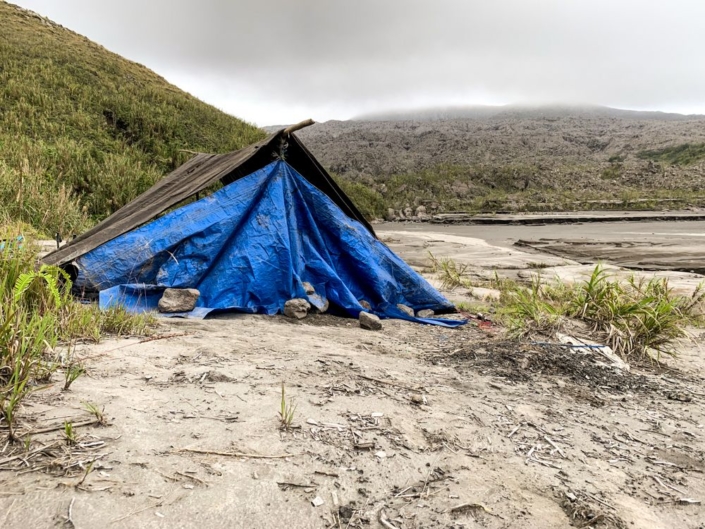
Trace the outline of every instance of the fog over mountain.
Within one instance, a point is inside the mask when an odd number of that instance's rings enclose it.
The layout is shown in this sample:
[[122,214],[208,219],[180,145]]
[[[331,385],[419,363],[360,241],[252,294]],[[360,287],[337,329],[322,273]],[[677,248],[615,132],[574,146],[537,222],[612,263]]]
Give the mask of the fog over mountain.
[[264,0],[256,2],[240,0],[100,0],[14,0],[133,60],[140,62],[196,96],[235,115],[263,125],[298,121],[310,117],[320,121],[386,113],[391,109],[417,109],[479,105],[562,103],[604,105],[613,107],[687,113],[705,113],[705,68],[700,67],[705,43],[705,3],[701,0],[646,1],[642,0],[449,0],[421,1],[399,0],[359,0],[354,2],[331,0]]

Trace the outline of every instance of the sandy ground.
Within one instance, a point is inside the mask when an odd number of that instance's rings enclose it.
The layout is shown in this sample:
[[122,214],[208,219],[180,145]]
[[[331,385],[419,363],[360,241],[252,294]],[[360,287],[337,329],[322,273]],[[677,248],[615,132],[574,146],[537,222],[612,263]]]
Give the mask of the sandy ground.
[[[158,330],[158,340],[120,339],[77,349],[89,371],[64,392],[62,376],[56,373],[51,387],[32,396],[23,409],[22,428],[32,439],[29,454],[18,446],[0,445],[0,527],[258,527],[506,528],[608,527],[705,528],[705,479],[705,366],[697,342],[685,344],[680,358],[661,370],[635,368],[627,374],[604,367],[595,356],[537,344],[506,342],[497,328],[471,324],[455,330],[387,320],[381,332],[364,331],[353,321],[320,314],[298,322],[281,317],[235,315],[213,320],[164,322]],[[412,263],[430,245],[472,257],[475,242],[436,235],[401,241],[401,235],[383,234],[398,241],[389,243]],[[510,262],[505,271],[532,273],[527,264],[538,255],[515,249],[485,247],[486,270]],[[108,425],[77,426],[78,444],[68,447],[60,430],[37,433],[70,420],[74,425],[91,420],[85,401],[104,406]],[[282,381],[296,410],[292,429],[281,431],[278,416]],[[578,266],[567,260],[555,257],[556,270]]]
[[484,240],[493,247],[509,249],[519,249],[538,255],[547,255],[583,263],[592,263],[599,260],[636,270],[664,270],[705,273],[705,222],[697,220],[683,221],[617,222],[532,225],[454,225],[442,226],[425,223],[385,223],[375,227],[381,233],[399,231],[420,236],[427,236],[432,233],[441,233],[445,236],[454,236]]

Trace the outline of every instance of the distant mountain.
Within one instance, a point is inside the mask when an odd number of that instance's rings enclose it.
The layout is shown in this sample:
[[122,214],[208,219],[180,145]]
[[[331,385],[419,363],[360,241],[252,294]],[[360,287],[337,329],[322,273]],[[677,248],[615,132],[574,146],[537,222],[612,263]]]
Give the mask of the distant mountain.
[[378,213],[385,205],[398,210],[407,205],[429,204],[437,211],[447,210],[546,209],[566,207],[564,203],[591,200],[620,200],[624,198],[688,197],[705,191],[705,116],[633,111],[594,106],[557,106],[535,107],[507,106],[447,108],[408,112],[393,112],[362,116],[356,120],[319,123],[298,132],[309,148],[332,173],[366,187],[377,194]]
[[630,119],[685,120],[703,116],[690,116],[681,114],[652,111],[634,111],[594,105],[506,105],[502,106],[463,106],[441,107],[412,110],[400,110],[360,115],[351,121],[434,121],[464,119],[484,119],[496,117],[533,118],[543,117],[556,118],[568,115],[576,116]]

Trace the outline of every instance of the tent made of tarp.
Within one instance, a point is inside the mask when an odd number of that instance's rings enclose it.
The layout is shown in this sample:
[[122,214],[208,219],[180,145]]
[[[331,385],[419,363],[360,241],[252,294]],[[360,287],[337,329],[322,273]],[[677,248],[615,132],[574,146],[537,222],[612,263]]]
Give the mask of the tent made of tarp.
[[[77,288],[100,293],[101,307],[121,303],[133,311],[154,310],[165,288],[196,288],[201,293],[192,316],[202,316],[216,309],[268,314],[282,312],[286,300],[302,297],[321,309],[328,305],[331,313],[356,317],[361,310],[369,310],[383,317],[393,317],[454,326],[460,322],[437,319],[421,320],[408,315],[396,305],[402,304],[417,310],[451,311],[455,307],[375,236],[374,231],[354,205],[295,135],[282,130],[256,145],[226,155],[198,155],[96,227],[44,258],[44,262],[70,268]],[[175,208],[177,204],[197,194],[219,180],[225,185],[207,196]],[[314,287],[315,294],[307,294],[304,282]]]

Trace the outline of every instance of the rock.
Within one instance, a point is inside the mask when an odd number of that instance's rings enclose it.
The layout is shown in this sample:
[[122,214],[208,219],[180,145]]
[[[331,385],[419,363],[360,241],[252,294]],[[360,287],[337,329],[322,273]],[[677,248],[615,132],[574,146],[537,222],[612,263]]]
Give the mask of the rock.
[[310,295],[315,294],[315,290],[313,286],[309,283],[307,282],[303,282],[302,284],[305,291],[307,295]]
[[422,218],[427,216],[427,211],[425,206],[421,205],[416,208],[416,216]]
[[385,216],[385,220],[389,221],[393,221],[397,219],[396,211],[392,208],[388,208]]
[[406,314],[412,317],[416,316],[415,315],[413,309],[403,304],[396,304],[397,308]]
[[359,304],[364,308],[368,310],[371,310],[371,306],[370,303],[365,300],[358,300]]
[[187,289],[167,288],[164,292],[158,303],[158,311],[164,313],[169,313],[190,312],[195,308],[197,301],[200,296],[200,292],[196,289]]
[[291,318],[302,319],[306,317],[311,306],[307,300],[299,298],[295,298],[290,300],[285,303],[284,308],[284,315]]
[[418,311],[416,314],[417,317],[422,318],[429,318],[435,315],[434,311],[430,309],[425,309]]
[[413,210],[409,207],[408,207],[404,209],[404,216],[407,218],[411,218],[413,215]]
[[361,311],[359,314],[359,323],[361,328],[371,330],[382,330],[382,324],[378,316],[367,312]]
[[319,496],[317,496],[311,500],[311,504],[315,507],[317,507],[321,506],[325,503],[323,499]]
[[498,290],[489,288],[478,287],[474,287],[470,289],[470,295],[475,298],[481,300],[488,300],[499,301],[502,293]]
[[[330,304],[327,298],[322,297],[314,294],[308,299],[311,299],[311,312],[316,313],[325,313],[328,309]],[[314,303],[323,304],[320,308]]]
[[424,395],[416,394],[412,394],[410,399],[412,403],[418,405],[427,404],[427,401],[425,396]]

